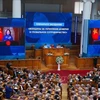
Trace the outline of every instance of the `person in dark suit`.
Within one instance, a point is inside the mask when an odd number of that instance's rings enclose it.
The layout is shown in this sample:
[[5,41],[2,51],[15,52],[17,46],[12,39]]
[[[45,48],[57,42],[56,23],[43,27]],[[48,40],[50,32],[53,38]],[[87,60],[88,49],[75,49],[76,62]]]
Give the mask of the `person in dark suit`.
[[12,90],[11,85],[12,84],[8,83],[5,88],[5,89],[6,94],[5,95],[6,99],[10,99],[11,95],[12,95],[13,89]]
[[93,97],[93,100],[97,100],[97,96],[95,94]]
[[60,96],[57,94],[56,94],[54,95],[54,99],[56,99]]
[[12,64],[8,62],[6,65],[7,68],[11,70],[12,70],[11,65]]
[[36,96],[35,95],[34,100],[38,100],[38,96]]
[[97,66],[97,58],[96,56],[93,60],[94,64],[95,69]]
[[100,93],[100,82],[98,82],[98,90]]
[[43,89],[43,85],[44,84],[40,83],[39,88],[42,89]]

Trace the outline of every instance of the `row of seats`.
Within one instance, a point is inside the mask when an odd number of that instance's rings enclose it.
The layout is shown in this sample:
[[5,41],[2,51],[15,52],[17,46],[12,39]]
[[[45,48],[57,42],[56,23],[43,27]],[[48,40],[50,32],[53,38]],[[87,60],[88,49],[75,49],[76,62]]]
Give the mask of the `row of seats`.
[[4,69],[0,69],[1,70],[0,73],[0,89],[1,93],[3,90],[3,94],[4,98],[10,99],[13,100],[27,100],[25,99],[30,100],[61,100],[62,98],[62,89],[61,85],[60,78],[59,74],[49,73],[45,73],[38,71],[26,69],[22,69],[15,68],[11,69],[8,69],[8,71]]
[[68,96],[69,100],[100,100],[100,68],[94,68],[94,70],[89,72],[86,72],[88,73],[84,76],[78,75],[80,74],[75,74],[71,75],[71,73],[68,77],[68,90],[67,88],[68,92]]

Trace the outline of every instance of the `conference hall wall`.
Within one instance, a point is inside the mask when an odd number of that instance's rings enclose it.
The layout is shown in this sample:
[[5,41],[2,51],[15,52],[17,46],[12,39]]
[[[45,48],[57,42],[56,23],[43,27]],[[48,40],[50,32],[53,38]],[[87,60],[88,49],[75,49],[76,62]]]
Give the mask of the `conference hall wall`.
[[44,45],[45,44],[47,44],[49,48],[50,44],[54,44],[56,46],[58,44],[71,44],[71,30],[72,18],[72,14],[70,13],[59,13],[55,12],[51,13],[41,12],[26,12],[26,46],[36,45],[34,46],[37,48],[38,48]]
[[35,45],[35,48],[39,48],[45,44],[49,45],[48,46],[48,47],[52,44],[56,45],[55,46],[58,44],[65,44],[70,45],[71,43],[71,30],[72,18],[72,14],[70,13],[56,13],[58,12],[52,13],[34,12],[27,12],[26,15],[26,19],[18,18],[8,18],[0,19],[0,59],[24,59],[25,57],[25,49],[28,47],[32,47],[30,46]]
[[84,22],[85,26],[84,24],[84,30],[83,35],[84,33],[83,38],[83,57],[95,57],[100,56],[100,20],[85,20]]

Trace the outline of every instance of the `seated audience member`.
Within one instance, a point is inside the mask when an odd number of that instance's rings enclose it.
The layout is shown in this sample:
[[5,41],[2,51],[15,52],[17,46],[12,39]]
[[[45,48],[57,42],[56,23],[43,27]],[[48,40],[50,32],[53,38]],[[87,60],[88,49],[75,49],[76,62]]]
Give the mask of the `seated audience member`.
[[64,48],[59,44],[55,47],[58,48]]
[[0,84],[0,92],[4,91],[3,90],[3,88]]
[[28,78],[30,79],[34,79],[32,78],[34,77],[32,72],[30,71],[28,74]]
[[52,44],[51,43],[50,48],[54,48],[54,45]]
[[78,100],[77,96],[74,96],[74,100]]
[[14,71],[13,74],[13,78],[18,77],[19,74],[16,68],[12,70]]
[[45,97],[47,98],[44,100],[50,100],[49,97]]
[[93,100],[97,100],[97,96],[95,94],[93,97]]
[[38,96],[36,96],[35,95],[34,100],[38,100]]
[[54,95],[54,99],[56,99],[60,96],[57,94],[56,94]]
[[6,94],[5,95],[6,99],[10,99],[11,95],[12,95],[13,89],[12,90],[11,85],[12,84],[8,83],[5,88],[5,89]]
[[47,44],[44,44],[43,48],[48,48]]
[[40,89],[43,89],[43,83],[41,82],[39,86]]
[[98,84],[98,90],[100,93],[100,81]]
[[[14,70],[13,70],[15,74],[14,77],[13,77],[8,74],[8,76],[6,73],[2,72],[0,72],[0,86],[3,82],[4,84],[4,85],[0,87],[0,91],[4,91],[5,95],[5,98],[13,100],[18,100],[17,98],[20,98],[20,100],[25,100],[24,98],[27,98],[28,98],[27,100],[33,100],[33,99],[36,100],[41,100],[42,97],[43,99],[44,100],[53,100],[52,98],[56,98],[55,100],[61,100],[61,85],[60,81],[57,80],[57,84],[55,84],[55,82],[56,78],[60,80],[60,76],[57,74],[51,73],[45,74],[47,73],[41,73],[40,71],[24,70],[19,68],[19,69],[14,68]],[[4,77],[5,80],[4,81],[2,77]],[[24,76],[26,75],[26,77],[22,77]],[[51,81],[47,81],[49,80],[51,79]],[[29,99],[29,98],[27,97],[32,97]],[[17,97],[14,96],[17,95]],[[23,95],[25,97],[23,98]],[[32,74],[32,78],[31,76]],[[16,75],[17,74],[19,75]],[[13,92],[13,95],[12,94]],[[13,99],[12,98],[13,96]]]

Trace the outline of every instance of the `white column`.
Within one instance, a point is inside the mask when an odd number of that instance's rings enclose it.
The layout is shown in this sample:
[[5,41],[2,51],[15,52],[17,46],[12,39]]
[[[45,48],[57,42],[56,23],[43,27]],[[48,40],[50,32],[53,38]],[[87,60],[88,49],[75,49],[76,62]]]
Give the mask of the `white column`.
[[84,23],[85,18],[86,19],[90,19],[91,15],[92,2],[93,3],[96,1],[94,0],[83,0],[83,4],[84,2],[83,7],[83,12],[82,25],[81,35],[81,39],[80,52],[80,56],[82,56],[83,42],[83,33],[84,29],[83,31]]
[[3,0],[0,0],[0,12],[4,11],[3,10]]
[[12,17],[15,18],[21,18],[21,0],[12,0]]
[[93,3],[92,10],[91,14],[92,12],[91,17],[91,19],[95,19],[95,15],[96,16],[98,12],[98,7],[97,9],[98,5],[98,0],[95,0],[95,3]]

